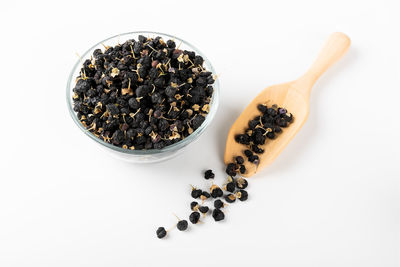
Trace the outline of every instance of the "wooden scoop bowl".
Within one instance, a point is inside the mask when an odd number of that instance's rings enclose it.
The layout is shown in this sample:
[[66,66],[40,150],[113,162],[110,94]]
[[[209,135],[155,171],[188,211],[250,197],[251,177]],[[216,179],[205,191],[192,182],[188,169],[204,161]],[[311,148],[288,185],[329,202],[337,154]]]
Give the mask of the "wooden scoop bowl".
[[234,157],[240,155],[246,158],[243,153],[247,146],[235,142],[235,135],[242,133],[248,128],[248,122],[252,119],[260,114],[256,105],[265,103],[269,106],[275,104],[286,109],[293,114],[294,118],[293,122],[278,135],[276,139],[266,141],[265,145],[261,146],[265,152],[259,156],[260,160],[258,165],[245,161],[246,173],[242,176],[250,177],[271,163],[276,158],[292,139],[301,128],[307,119],[309,112],[309,98],[311,89],[318,78],[334,63],[343,56],[350,46],[350,41],[349,37],[342,33],[337,32],[330,35],[330,36],[311,68],[300,78],[292,82],[271,86],[265,89],[250,103],[233,124],[228,134],[224,158],[225,164],[234,162]]

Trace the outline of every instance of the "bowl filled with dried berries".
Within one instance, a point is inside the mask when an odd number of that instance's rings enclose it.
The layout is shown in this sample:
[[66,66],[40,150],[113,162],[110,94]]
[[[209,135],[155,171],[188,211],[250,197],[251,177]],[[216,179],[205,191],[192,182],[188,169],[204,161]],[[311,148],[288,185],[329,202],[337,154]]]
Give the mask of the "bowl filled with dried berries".
[[171,35],[153,32],[132,32],[117,35],[106,39],[94,45],[83,54],[73,68],[67,81],[67,102],[70,114],[76,125],[90,138],[117,157],[132,162],[156,162],[168,159],[176,155],[200,136],[212,121],[218,108],[219,94],[219,82],[216,78],[215,71],[208,59],[196,47],[181,39]]

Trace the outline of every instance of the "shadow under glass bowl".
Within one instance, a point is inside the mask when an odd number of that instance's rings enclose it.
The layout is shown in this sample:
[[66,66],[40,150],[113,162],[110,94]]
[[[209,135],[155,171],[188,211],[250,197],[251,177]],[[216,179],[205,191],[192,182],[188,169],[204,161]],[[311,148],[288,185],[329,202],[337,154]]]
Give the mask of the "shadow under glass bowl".
[[[69,112],[73,120],[80,130],[115,157],[129,162],[138,163],[152,163],[167,160],[181,153],[185,147],[199,138],[200,136],[210,124],[214,117],[217,111],[219,102],[219,82],[218,78],[213,85],[214,91],[211,99],[209,112],[201,126],[184,139],[174,144],[165,147],[161,149],[139,150],[134,150],[124,149],[103,141],[95,136],[82,125],[79,120],[76,113],[73,109],[72,93],[75,86],[75,80],[79,73],[82,63],[79,59],[74,66],[69,76],[66,91],[66,98]],[[204,60],[203,66],[209,71],[214,74],[216,73],[210,62],[202,52],[189,43],[177,37],[171,35],[155,32],[139,31],[120,34],[106,39],[97,43],[87,50],[82,56],[83,61],[90,58],[94,50],[99,48],[104,50],[103,44],[109,46],[113,46],[121,44],[130,39],[137,40],[139,35],[143,35],[147,37],[154,37],[158,36],[162,37],[165,41],[169,39],[174,39],[178,46],[181,42],[179,49],[184,50],[193,51],[198,55],[202,56]]]

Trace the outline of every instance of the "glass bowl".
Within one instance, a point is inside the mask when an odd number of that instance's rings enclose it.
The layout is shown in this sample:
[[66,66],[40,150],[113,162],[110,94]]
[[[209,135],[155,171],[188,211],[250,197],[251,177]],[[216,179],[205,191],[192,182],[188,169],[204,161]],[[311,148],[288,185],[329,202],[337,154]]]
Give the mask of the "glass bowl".
[[74,122],[83,133],[107,151],[113,156],[119,159],[134,163],[151,163],[163,161],[171,158],[182,152],[188,145],[197,140],[200,136],[210,124],[214,117],[217,111],[219,102],[219,82],[218,78],[213,85],[214,90],[210,105],[210,110],[201,126],[183,140],[171,145],[165,147],[161,149],[139,150],[131,150],[118,147],[103,141],[95,136],[82,125],[73,109],[72,93],[75,86],[75,79],[78,75],[83,61],[90,57],[95,49],[99,48],[104,50],[104,45],[113,46],[121,44],[130,39],[138,39],[139,35],[150,37],[160,36],[165,40],[174,39],[178,46],[181,42],[179,49],[193,51],[204,58],[204,65],[206,69],[214,74],[216,73],[210,62],[202,52],[189,43],[177,37],[171,35],[155,32],[139,31],[120,34],[106,39],[97,43],[87,50],[82,56],[82,61],[78,60],[75,64],[69,76],[66,91],[66,97],[69,112]]

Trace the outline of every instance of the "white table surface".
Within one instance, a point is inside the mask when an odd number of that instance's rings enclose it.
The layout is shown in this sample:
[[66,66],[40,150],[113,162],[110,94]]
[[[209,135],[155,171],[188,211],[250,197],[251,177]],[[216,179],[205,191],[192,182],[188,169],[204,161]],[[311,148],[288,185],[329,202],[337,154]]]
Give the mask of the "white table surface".
[[[0,12],[1,32],[1,76],[0,251],[0,266],[193,266],[400,266],[400,147],[399,135],[400,62],[400,1],[237,1],[152,1],[48,1],[3,2]],[[222,98],[220,108],[214,122],[202,137],[181,155],[169,161],[154,165],[132,165],[112,159],[77,129],[66,110],[65,87],[69,72],[76,60],[76,52],[81,54],[92,44],[109,36],[136,30],[150,30],[173,34],[191,42],[208,56],[220,76]],[[158,240],[154,233],[158,226],[171,227],[176,221],[171,212],[186,218],[189,213],[189,183],[204,187],[208,184],[200,175],[205,168],[215,169],[217,184],[225,180],[222,159],[226,134],[235,118],[252,98],[266,86],[292,80],[300,76],[311,63],[327,36],[333,31],[343,31],[351,37],[352,45],[347,55],[318,81],[312,92],[310,117],[302,130],[272,165],[250,181],[248,202],[228,206],[224,223],[215,223],[209,215],[201,225],[193,226],[185,234],[174,229],[167,240]]]

